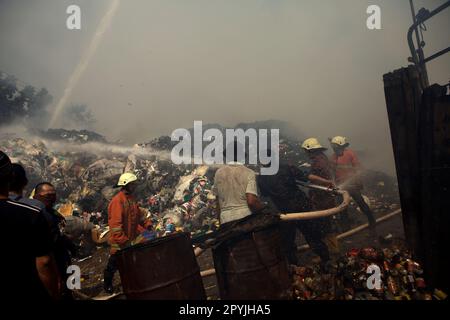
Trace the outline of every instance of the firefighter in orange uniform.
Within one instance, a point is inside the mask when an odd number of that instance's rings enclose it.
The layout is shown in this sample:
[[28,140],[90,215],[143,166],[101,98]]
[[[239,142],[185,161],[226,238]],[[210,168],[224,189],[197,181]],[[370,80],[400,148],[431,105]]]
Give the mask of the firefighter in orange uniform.
[[114,275],[117,270],[117,263],[116,252],[121,249],[131,246],[138,235],[142,232],[151,227],[151,221],[146,219],[143,215],[138,205],[133,196],[137,186],[137,177],[131,173],[123,173],[120,177],[116,187],[121,187],[121,190],[112,199],[108,208],[108,222],[110,230],[110,236],[109,241],[111,246],[110,255],[104,274],[104,290],[111,295],[113,292],[113,279]]
[[354,151],[348,148],[349,144],[344,136],[336,136],[330,140],[334,153],[332,156],[331,161],[335,174],[336,184],[341,188],[348,191],[350,195],[366,216],[369,223],[369,231],[372,237],[376,237],[376,221],[372,212],[368,205],[364,200],[361,194],[361,190],[363,189],[363,185],[360,176],[361,165]]

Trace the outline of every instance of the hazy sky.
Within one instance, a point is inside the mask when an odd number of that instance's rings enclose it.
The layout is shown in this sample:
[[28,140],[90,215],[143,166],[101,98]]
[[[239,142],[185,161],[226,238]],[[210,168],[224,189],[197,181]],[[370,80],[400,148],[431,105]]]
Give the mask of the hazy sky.
[[[121,138],[127,141],[146,141],[155,136],[169,133],[175,128],[192,126],[194,120],[232,125],[241,122],[272,119],[288,120],[308,136],[316,136],[326,143],[326,138],[338,134],[347,136],[355,149],[365,150],[372,158],[370,165],[393,173],[393,157],[382,82],[383,74],[406,65],[409,54],[406,38],[407,30],[412,23],[408,0],[292,0],[157,0],[122,0],[115,16],[70,98],[69,103],[85,103],[92,109],[98,121],[97,130],[112,140]],[[106,0],[85,1],[37,0],[0,0],[0,69],[16,76],[22,81],[37,87],[46,87],[54,97],[55,104],[62,95],[68,80],[86,50],[101,19],[112,1]],[[425,34],[426,53],[430,54],[450,45],[450,8],[427,23],[428,30]],[[450,79],[450,54],[428,65],[431,83],[447,83]],[[82,31],[66,30],[66,7],[71,4],[80,5],[82,12]],[[366,24],[368,4],[378,4],[382,11],[382,30],[367,30]],[[416,10],[424,6],[431,10],[446,1],[442,0],[416,1]]]

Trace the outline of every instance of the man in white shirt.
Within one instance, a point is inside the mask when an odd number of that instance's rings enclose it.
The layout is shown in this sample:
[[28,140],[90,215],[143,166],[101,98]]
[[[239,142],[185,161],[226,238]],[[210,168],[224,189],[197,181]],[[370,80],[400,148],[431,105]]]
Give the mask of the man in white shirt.
[[[240,162],[238,162],[238,148],[244,148],[236,142],[227,148],[223,155],[228,159],[234,159],[234,161],[228,161],[226,165],[217,170],[215,175],[213,191],[217,196],[220,209],[220,223],[222,224],[241,219],[253,213],[256,213],[262,210],[264,206],[259,199],[258,194],[255,173]],[[231,152],[233,147],[234,151],[232,155],[226,153]]]

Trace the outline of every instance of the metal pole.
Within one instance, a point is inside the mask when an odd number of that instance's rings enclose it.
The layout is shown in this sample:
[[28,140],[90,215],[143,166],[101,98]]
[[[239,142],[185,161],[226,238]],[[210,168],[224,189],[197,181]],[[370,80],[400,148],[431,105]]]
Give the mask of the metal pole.
[[[413,2],[413,0],[410,0],[411,13],[412,13],[413,24],[416,24],[417,21],[416,16],[415,10]],[[419,47],[420,48],[421,48],[420,43],[418,28],[418,26],[416,26],[415,29],[416,40]]]
[[413,2],[413,0],[410,0],[410,4],[413,21],[413,24],[416,25],[415,29],[416,39],[418,47],[417,52],[419,61],[417,61],[419,65],[421,73],[421,76],[424,88],[429,86],[429,82],[428,77],[425,61],[424,53],[422,48],[418,29],[419,27],[417,23],[416,14]]

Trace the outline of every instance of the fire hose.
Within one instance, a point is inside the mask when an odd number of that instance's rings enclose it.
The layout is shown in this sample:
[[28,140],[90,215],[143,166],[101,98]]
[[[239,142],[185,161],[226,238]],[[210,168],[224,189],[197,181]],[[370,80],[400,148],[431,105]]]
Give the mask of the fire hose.
[[[328,188],[311,184],[303,183],[299,182],[299,185],[310,188],[324,191],[340,195],[343,197],[342,202],[336,207],[324,210],[316,211],[293,213],[287,213],[279,215],[282,221],[306,220],[321,218],[331,216],[339,213],[345,210],[349,206],[350,200],[350,196],[348,192],[343,190]],[[369,224],[364,224],[353,229],[347,231],[337,236],[338,239],[346,238],[354,234],[367,228]],[[401,209],[399,209],[375,220],[378,223],[388,219],[401,213]],[[215,274],[215,269],[213,268],[201,271],[201,277],[207,277]],[[197,247],[194,251],[196,257],[202,254],[206,249],[204,249]],[[309,245],[298,246],[298,250],[301,251],[309,249]]]
[[301,220],[307,220],[321,218],[331,216],[339,213],[343,211],[347,208],[350,203],[350,196],[347,191],[341,190],[334,188],[328,188],[311,184],[299,182],[298,184],[302,186],[314,189],[341,195],[344,200],[336,207],[324,210],[316,211],[305,212],[293,213],[285,213],[280,215],[280,219],[284,221]]
[[[350,200],[350,196],[347,191],[319,186],[310,184],[298,182],[301,186],[313,189],[320,190],[336,194],[342,196],[342,202],[336,207],[324,210],[316,211],[292,213],[282,213],[279,218],[284,221],[307,220],[321,218],[331,216],[339,213],[345,210],[349,206]],[[340,239],[350,236],[368,227],[368,225],[364,224],[339,235],[337,238]],[[402,211],[399,209],[376,220],[377,223],[388,219],[396,215]],[[215,275],[216,271],[212,268],[200,272],[201,277],[206,277]],[[193,250],[196,257],[200,256],[203,252],[207,250],[207,246],[202,248],[197,247]],[[300,250],[306,250],[310,247],[307,244],[297,248]],[[209,239],[205,241],[206,246],[209,241],[215,241],[211,239]],[[105,298],[110,299],[111,297]]]
[[[338,235],[337,238],[338,240],[349,237],[350,236],[354,234],[367,228],[368,228],[368,224],[364,224]],[[401,209],[396,210],[377,219],[376,218],[376,223],[379,223],[389,219],[401,213]],[[202,277],[207,277],[215,274],[215,269],[213,268],[211,269],[204,270],[200,273]],[[304,251],[310,249],[309,245],[307,244],[297,247],[298,251]],[[202,251],[200,254],[204,251],[202,249]]]
[[[350,202],[350,196],[347,191],[336,189],[338,188],[329,188],[312,184],[302,182],[298,181],[298,185],[309,188],[323,191],[336,194],[341,195],[343,199],[341,203],[336,207],[324,210],[316,211],[305,212],[291,213],[284,213],[280,214],[280,219],[284,221],[303,220],[307,220],[320,218],[334,215],[339,213],[345,210],[348,206]],[[195,247],[194,252],[195,256],[197,257],[203,253],[207,249],[205,248]],[[204,243],[207,244],[208,240]]]
[[[354,234],[367,228],[369,224],[364,224],[338,235],[336,239],[341,239],[346,238]],[[77,296],[83,300],[109,300],[115,298],[120,294],[116,294],[112,296],[97,298],[91,298],[79,292],[76,292],[76,296]],[[401,213],[401,209],[398,209],[375,220],[379,223],[389,219]],[[215,268],[204,270],[200,272],[201,277],[208,277],[216,274]],[[198,247],[194,251],[195,255],[198,256],[206,250]],[[308,250],[309,246],[306,244],[299,247],[298,246],[298,250],[301,251]],[[327,211],[329,210],[324,210]]]

